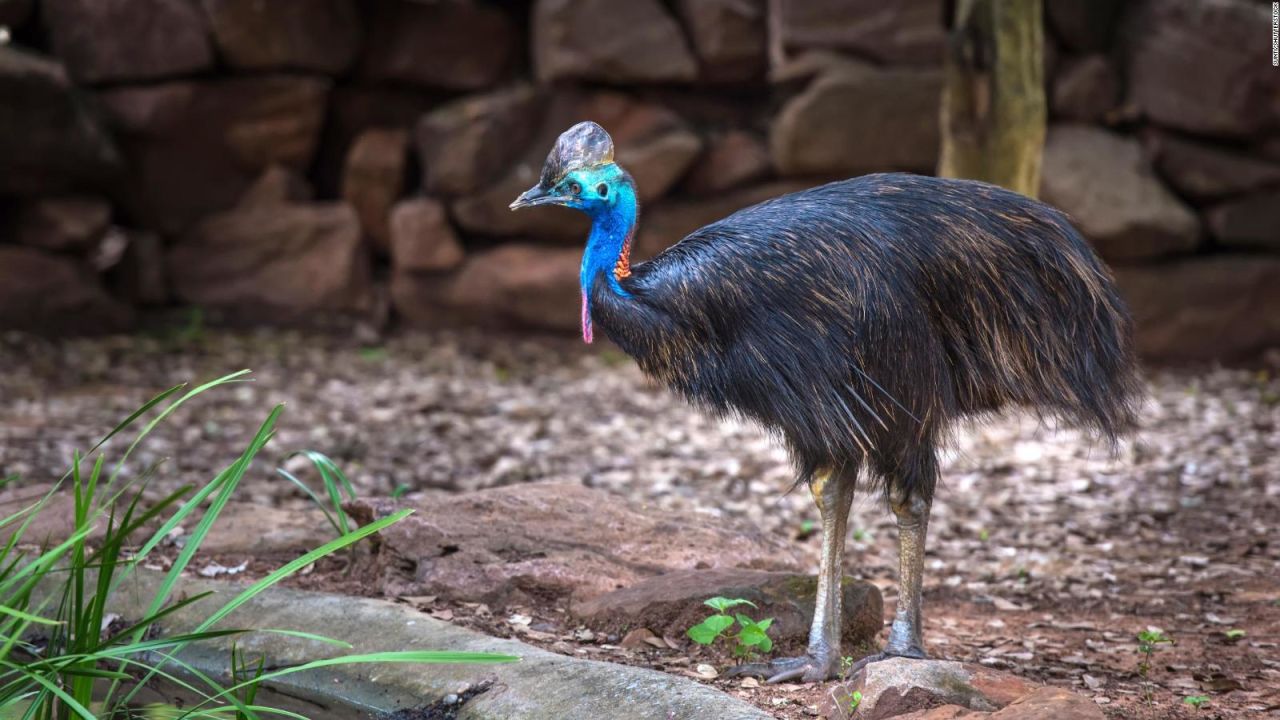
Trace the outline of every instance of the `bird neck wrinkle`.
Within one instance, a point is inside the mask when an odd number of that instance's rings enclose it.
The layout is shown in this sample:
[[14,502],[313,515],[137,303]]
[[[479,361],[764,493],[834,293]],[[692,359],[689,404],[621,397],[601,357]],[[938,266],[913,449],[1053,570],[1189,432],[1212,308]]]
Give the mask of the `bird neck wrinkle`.
[[609,288],[619,297],[630,297],[630,293],[622,287],[621,280],[630,275],[630,253],[638,216],[638,204],[632,189],[625,186],[619,189],[615,202],[592,213],[592,227],[587,242],[581,267],[580,284],[582,292],[582,325],[584,342],[592,343],[591,294],[593,285],[599,275],[604,274]]

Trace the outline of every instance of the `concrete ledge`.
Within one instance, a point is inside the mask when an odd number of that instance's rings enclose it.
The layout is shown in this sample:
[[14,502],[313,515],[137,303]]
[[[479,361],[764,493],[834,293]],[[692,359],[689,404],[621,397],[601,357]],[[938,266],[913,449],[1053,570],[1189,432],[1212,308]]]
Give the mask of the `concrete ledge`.
[[[771,716],[749,704],[691,680],[651,670],[558,655],[514,640],[494,638],[440,621],[405,606],[383,601],[280,589],[265,592],[223,620],[217,627],[290,629],[315,633],[352,643],[354,653],[409,649],[507,653],[521,656],[522,662],[496,665],[447,665],[375,664],[327,668],[290,675],[269,686],[281,693],[326,707],[348,706],[338,717],[350,717],[352,713],[373,716],[435,703],[466,688],[492,681],[491,688],[469,700],[457,717],[475,720],[565,720],[616,717],[632,720],[767,719]],[[284,667],[342,653],[322,643],[280,635],[256,634],[237,638],[238,645],[252,653],[265,653],[267,667]],[[245,585],[190,579],[178,584],[178,597],[214,590],[214,595],[165,619],[165,634],[189,631]],[[119,589],[112,609],[126,619],[138,618],[160,580],[153,573],[140,573]],[[181,655],[201,671],[225,678],[230,641],[197,643]]]

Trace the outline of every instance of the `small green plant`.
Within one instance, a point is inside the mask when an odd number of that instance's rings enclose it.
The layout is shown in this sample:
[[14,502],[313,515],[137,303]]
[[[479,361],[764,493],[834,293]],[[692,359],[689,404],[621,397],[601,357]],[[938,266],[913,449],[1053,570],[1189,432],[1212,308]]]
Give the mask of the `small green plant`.
[[861,691],[854,691],[849,695],[848,705],[848,709],[851,713],[856,712],[860,705],[863,697]]
[[978,531],[978,537],[981,542],[986,542],[990,539],[990,534],[988,530],[983,528]]
[[[727,611],[740,605],[757,606],[750,601],[739,598],[727,598],[717,596],[704,601],[704,604],[717,611],[687,631],[687,635],[695,642],[701,645],[710,645],[722,636],[734,641],[733,653],[735,657],[744,657],[754,652],[769,653],[772,649],[773,643],[767,632],[773,621],[772,618],[756,621],[740,613],[730,616]],[[726,634],[733,626],[736,620],[740,631],[731,635]]]
[[401,498],[409,492],[412,488],[407,484],[401,483],[396,486],[391,493],[391,498],[396,499]]
[[1224,632],[1224,634],[1227,640],[1232,641],[1240,640],[1246,636],[1246,631],[1239,629],[1231,629]]
[[1143,690],[1144,698],[1149,705],[1153,701],[1151,684],[1146,681],[1151,670],[1153,657],[1160,644],[1173,644],[1173,640],[1158,629],[1148,629],[1137,633],[1138,645],[1138,651],[1142,657],[1137,668],[1139,674],[1143,679]]
[[277,468],[276,472],[302,490],[321,510],[330,524],[339,536],[350,532],[352,524],[342,506],[344,490],[349,500],[357,498],[354,488],[345,474],[332,459],[320,452],[305,450],[291,454],[289,458],[301,456],[308,460],[320,476],[327,500],[323,499],[304,482],[284,468]]
[[873,536],[870,530],[861,528],[858,528],[853,531],[852,536],[855,542],[865,542],[871,539]]
[[388,358],[388,353],[385,347],[377,346],[366,346],[359,348],[358,353],[359,357],[366,362],[375,363],[379,363],[384,361]]
[[1205,705],[1209,702],[1209,697],[1204,695],[1195,695],[1193,696],[1187,696],[1183,698],[1183,703],[1198,709]]

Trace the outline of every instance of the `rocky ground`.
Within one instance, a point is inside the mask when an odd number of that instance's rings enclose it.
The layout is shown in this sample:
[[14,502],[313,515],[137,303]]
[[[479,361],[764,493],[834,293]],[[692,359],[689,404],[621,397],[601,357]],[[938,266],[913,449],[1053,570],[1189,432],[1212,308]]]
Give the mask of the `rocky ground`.
[[[160,488],[209,478],[235,457],[274,403],[287,402],[278,435],[244,488],[253,502],[289,509],[307,505],[297,490],[270,472],[296,449],[326,452],[349,472],[361,495],[387,495],[400,488],[420,502],[462,490],[547,480],[587,484],[642,502],[654,512],[685,512],[748,521],[816,558],[813,508],[803,491],[787,493],[792,478],[785,455],[771,439],[749,424],[703,417],[645,381],[631,363],[608,348],[589,353],[570,342],[473,335],[410,335],[362,348],[344,339],[266,331],[248,334],[173,334],[52,342],[12,334],[0,340],[0,474],[35,482],[62,474],[75,448],[83,449],[146,399],[166,386],[252,367],[256,381],[217,390],[175,415],[134,457],[137,469],[167,458],[155,474]],[[1273,534],[1280,507],[1280,382],[1267,370],[1152,372],[1142,431],[1114,455],[1072,431],[1045,427],[1020,416],[1001,417],[960,430],[949,452],[931,527],[926,589],[927,645],[936,656],[984,665],[1085,693],[1114,718],[1257,717],[1280,710],[1280,546]],[[892,610],[896,562],[893,524],[876,497],[855,501],[847,572],[880,585]],[[672,648],[634,649],[576,638],[573,651],[698,675],[701,662],[723,667],[722,658]],[[742,680],[707,679],[786,718],[815,714],[822,691],[799,686],[753,687]],[[528,634],[523,617],[485,617],[484,608],[460,604],[430,608],[495,632]],[[1149,672],[1139,673],[1136,633],[1157,627],[1175,642],[1157,645]],[[573,633],[530,609],[531,624],[549,647]],[[1182,699],[1202,694],[1209,702],[1196,712]]]

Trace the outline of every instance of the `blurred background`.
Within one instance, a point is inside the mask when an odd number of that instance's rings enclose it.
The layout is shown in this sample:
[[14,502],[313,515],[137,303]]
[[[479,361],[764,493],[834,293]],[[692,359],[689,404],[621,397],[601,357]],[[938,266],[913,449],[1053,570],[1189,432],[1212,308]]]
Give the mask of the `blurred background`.
[[[198,311],[209,322],[311,326],[352,323],[367,335],[398,327],[477,326],[572,333],[578,322],[576,275],[586,225],[575,213],[556,209],[510,214],[506,204],[533,181],[553,138],[571,123],[590,117],[614,133],[621,163],[636,176],[644,204],[636,255],[646,257],[738,207],[833,178],[886,170],[932,173],[938,164],[945,0],[546,0],[505,2],[405,0],[0,0],[0,327],[58,334],[128,330],[166,313]],[[1280,344],[1280,72],[1270,65],[1270,3],[1250,0],[1045,0],[1044,82],[1049,114],[1040,197],[1068,212],[1114,268],[1137,318],[1144,356],[1161,361],[1247,360]]]

